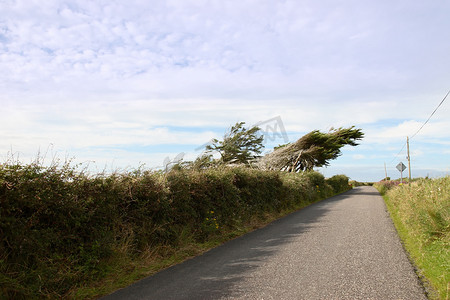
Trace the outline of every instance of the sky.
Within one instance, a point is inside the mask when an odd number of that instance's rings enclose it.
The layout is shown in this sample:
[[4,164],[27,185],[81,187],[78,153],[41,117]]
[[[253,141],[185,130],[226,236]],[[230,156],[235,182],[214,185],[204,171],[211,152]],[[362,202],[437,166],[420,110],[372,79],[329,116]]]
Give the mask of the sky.
[[327,177],[342,173],[357,181],[377,181],[385,177],[385,165],[389,177],[398,178],[400,174],[395,167],[400,161],[407,165],[405,139],[410,135],[411,177],[436,177],[448,175],[450,165],[450,100],[446,99],[426,124],[420,129],[450,89],[450,2],[446,0],[423,1],[405,0],[322,0],[259,0],[219,1],[197,0],[107,1],[71,0],[0,0],[0,162],[16,159],[28,163],[39,157],[46,161],[72,159],[96,172],[144,168],[157,169],[176,159],[193,160],[213,137],[221,139],[226,131],[237,122],[244,121],[248,127],[259,124],[265,137],[265,152],[277,145],[295,141],[312,130],[327,131],[331,128],[356,126],[366,134],[359,146],[342,148],[342,155],[320,171]]

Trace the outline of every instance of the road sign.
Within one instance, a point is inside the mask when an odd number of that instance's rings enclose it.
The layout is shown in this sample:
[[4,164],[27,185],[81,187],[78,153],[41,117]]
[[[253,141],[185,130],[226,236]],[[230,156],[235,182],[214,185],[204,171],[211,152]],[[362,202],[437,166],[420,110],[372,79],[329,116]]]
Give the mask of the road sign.
[[406,168],[406,166],[401,162],[395,167],[400,171],[401,175],[401,183],[403,183],[403,177],[402,173]]
[[406,168],[406,166],[401,162],[395,167],[401,172],[403,172]]

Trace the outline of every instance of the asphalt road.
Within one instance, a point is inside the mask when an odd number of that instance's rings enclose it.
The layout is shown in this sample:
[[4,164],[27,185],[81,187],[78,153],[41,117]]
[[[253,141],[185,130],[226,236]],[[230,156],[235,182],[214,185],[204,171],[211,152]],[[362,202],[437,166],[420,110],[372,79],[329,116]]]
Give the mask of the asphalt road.
[[200,256],[165,270],[105,297],[104,300],[123,299],[384,299],[426,299],[424,291],[404,251],[381,197],[373,187],[360,187],[315,204],[274,222],[263,228],[231,241]]

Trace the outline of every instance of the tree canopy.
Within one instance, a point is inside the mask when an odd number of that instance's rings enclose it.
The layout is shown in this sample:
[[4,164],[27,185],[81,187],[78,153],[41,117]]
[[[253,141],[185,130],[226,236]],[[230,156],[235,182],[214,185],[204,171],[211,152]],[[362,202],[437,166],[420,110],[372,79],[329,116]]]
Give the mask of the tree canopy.
[[254,127],[247,129],[244,126],[245,122],[239,122],[232,126],[229,132],[224,135],[223,142],[213,138],[211,145],[206,146],[206,152],[211,152],[216,151],[220,153],[222,163],[234,163],[249,164],[251,161],[260,156],[263,148],[264,148],[263,143],[264,138],[260,131],[260,127]]
[[278,147],[271,153],[264,156],[259,163],[261,167],[274,170],[281,170],[291,172],[295,172],[311,170],[315,167],[329,166],[329,160],[333,160],[341,155],[341,148],[346,145],[354,146],[359,145],[355,142],[362,139],[365,133],[353,126],[349,128],[340,128],[336,129],[332,128],[328,133],[323,133],[317,130],[310,132],[295,142]]

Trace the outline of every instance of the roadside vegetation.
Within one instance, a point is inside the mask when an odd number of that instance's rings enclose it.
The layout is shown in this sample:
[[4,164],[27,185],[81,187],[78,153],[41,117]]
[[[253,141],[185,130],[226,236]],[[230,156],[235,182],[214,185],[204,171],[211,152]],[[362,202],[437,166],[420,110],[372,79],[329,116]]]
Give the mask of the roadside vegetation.
[[450,293],[450,177],[435,179],[417,179],[408,184],[401,184],[397,181],[381,181],[375,185],[383,196],[395,225],[407,251],[418,269],[418,274],[422,279],[429,293],[430,299],[449,299]]
[[372,182],[361,182],[353,180],[352,180],[348,183],[353,186],[351,187],[367,186],[372,186],[375,184]]
[[[233,126],[222,141],[214,140],[205,153],[194,161],[177,161],[159,171],[139,169],[109,174],[91,175],[76,165],[55,162],[46,167],[38,157],[34,163],[26,164],[11,160],[0,165],[0,299],[59,298],[97,298],[189,257],[197,255],[232,238],[264,225],[277,218],[315,202],[345,191],[351,188],[345,175],[337,175],[325,180],[323,175],[312,170],[316,166],[326,165],[341,154],[340,148],[346,145],[354,146],[363,135],[359,129],[333,129],[327,134],[315,130],[295,143],[284,145],[282,151],[275,149],[261,167],[263,138],[258,127],[247,129],[242,121]],[[283,160],[273,159],[281,152]]]
[[284,214],[348,189],[348,178],[342,175],[326,179],[318,172],[288,173],[255,170],[243,167],[221,167],[202,171],[188,170],[173,170],[167,173],[136,170],[131,172],[106,175],[87,176],[69,165],[45,167],[35,164],[26,165],[6,164],[0,165],[0,294],[2,298],[17,299],[44,297],[92,298],[131,283],[135,280],[243,233]]

